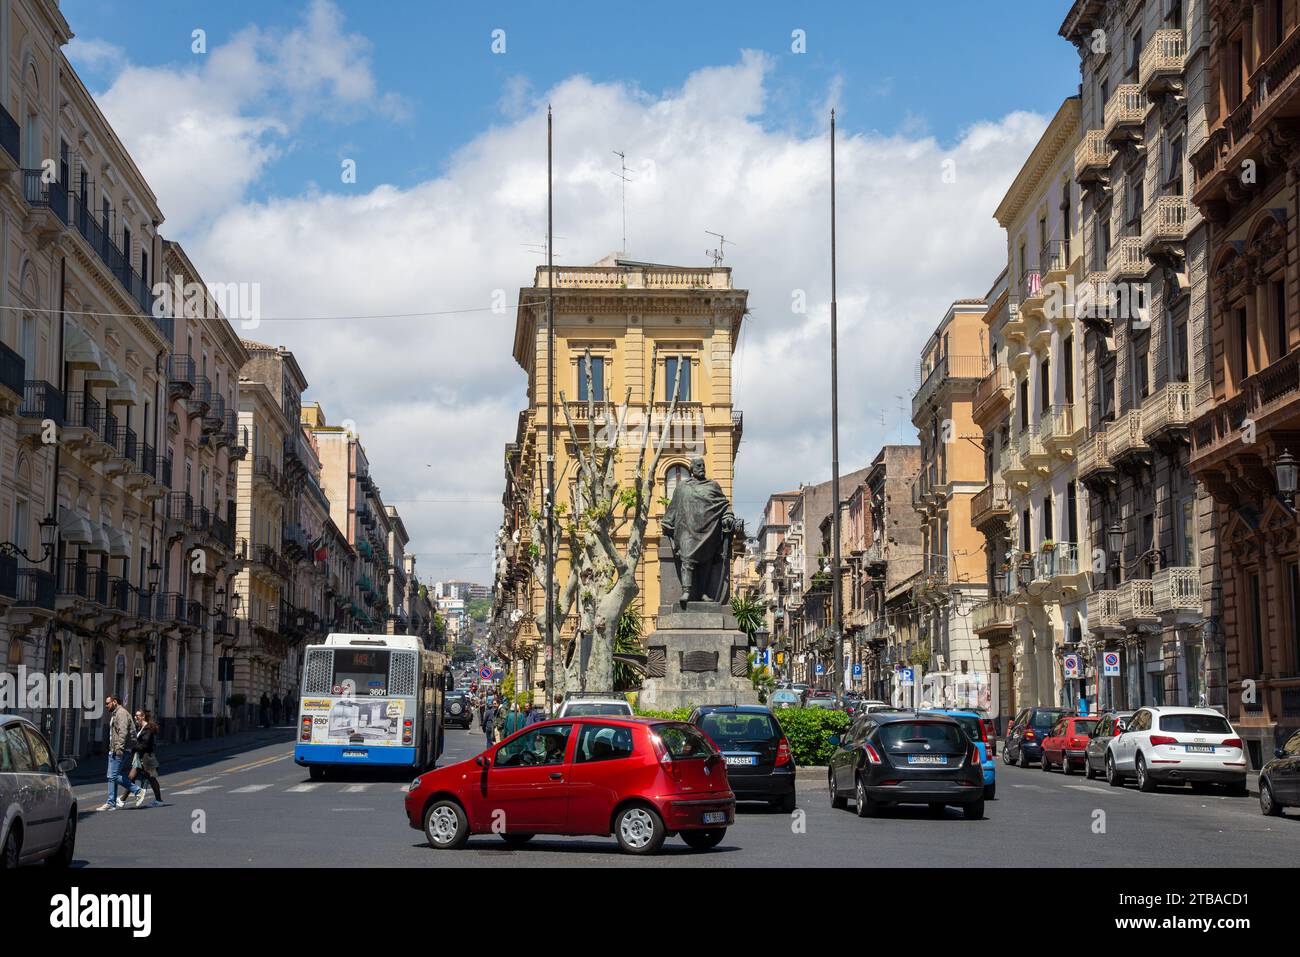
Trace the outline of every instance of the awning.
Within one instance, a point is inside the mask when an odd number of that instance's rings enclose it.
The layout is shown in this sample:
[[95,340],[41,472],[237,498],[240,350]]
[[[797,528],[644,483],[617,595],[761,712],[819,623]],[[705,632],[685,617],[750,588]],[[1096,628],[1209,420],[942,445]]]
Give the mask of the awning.
[[119,383],[121,375],[116,363],[109,357],[104,355],[98,370],[87,370],[83,375],[84,382],[88,385],[97,385],[115,389]]
[[61,506],[59,510],[59,525],[60,537],[67,543],[85,547],[95,542],[95,537],[88,519],[76,512]]
[[118,387],[107,391],[105,399],[106,405],[121,405],[125,404],[134,405],[139,403],[138,391],[136,383],[132,377],[125,375],[120,375]]
[[113,558],[131,558],[130,546],[125,533],[118,529],[110,527],[104,527],[109,546],[109,555]]
[[108,538],[103,529],[104,528],[87,523],[90,534],[91,540],[83,546],[83,551],[95,554],[108,554],[110,551],[110,544]]
[[70,322],[65,331],[65,362],[74,368],[88,371],[98,371],[103,367],[104,357],[97,343],[79,326]]

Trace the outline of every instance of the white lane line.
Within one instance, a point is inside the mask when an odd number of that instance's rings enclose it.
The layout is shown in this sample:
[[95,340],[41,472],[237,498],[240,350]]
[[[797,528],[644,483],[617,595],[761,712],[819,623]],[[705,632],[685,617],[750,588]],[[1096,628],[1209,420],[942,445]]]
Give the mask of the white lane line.
[[1034,784],[1017,784],[1013,783],[1010,787],[1042,791],[1046,789],[1043,786]]
[[235,794],[242,794],[253,793],[261,791],[273,786],[269,784],[256,784],[254,785],[248,785],[233,789],[230,793]]
[[221,789],[219,785],[207,785],[205,786],[198,786],[172,792],[175,795],[185,795],[198,794],[209,791]]
[[370,783],[360,783],[354,784],[347,785],[344,789],[345,792],[350,793],[358,793],[366,791],[370,787]]
[[314,790],[320,786],[319,783],[304,783],[292,786],[287,789],[287,793],[297,793],[308,792]]

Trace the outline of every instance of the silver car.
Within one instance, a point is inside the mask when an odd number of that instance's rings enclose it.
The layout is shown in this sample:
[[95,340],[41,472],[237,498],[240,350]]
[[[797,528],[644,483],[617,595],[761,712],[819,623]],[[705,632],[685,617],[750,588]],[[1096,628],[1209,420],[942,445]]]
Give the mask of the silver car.
[[0,714],[0,868],[16,867],[24,863],[48,860],[57,866],[69,866],[73,861],[77,820],[77,806],[66,772],[77,766],[74,760],[66,759],[56,765],[48,742],[30,722],[18,716]]

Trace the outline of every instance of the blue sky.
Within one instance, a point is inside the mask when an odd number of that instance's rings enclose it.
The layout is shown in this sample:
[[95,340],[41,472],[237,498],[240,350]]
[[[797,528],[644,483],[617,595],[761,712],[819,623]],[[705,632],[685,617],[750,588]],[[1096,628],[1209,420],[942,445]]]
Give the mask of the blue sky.
[[[560,262],[589,264],[618,247],[621,227],[615,149],[625,149],[636,180],[627,191],[628,253],[635,258],[704,266],[711,230],[727,232],[735,284],[749,290],[750,310],[734,361],[735,406],[745,411],[745,435],[736,463],[735,503],[752,526],[768,493],[829,478],[827,110],[839,109],[841,463],[846,473],[867,463],[882,443],[915,435],[907,418],[919,349],[953,299],[983,295],[1006,262],[1005,237],[992,220],[994,209],[1062,100],[1078,91],[1078,54],[1056,33],[1067,6],[1063,0],[826,4],[663,4],[642,8],[585,3],[498,5],[487,14],[466,3],[142,3],[123,0],[64,0],[62,8],[76,35],[67,52],[159,197],[167,237],[181,240],[208,282],[259,283],[265,322],[251,337],[293,348],[330,420],[356,422],[387,502],[398,501],[426,576],[490,579],[490,551],[501,513],[502,453],[526,400],[526,376],[512,361],[513,307],[495,315],[486,307],[531,282],[545,225],[545,103],[556,105],[556,235]],[[276,316],[336,317],[458,309],[464,315],[386,323],[274,321]],[[206,30],[207,54],[191,53],[191,32]],[[795,29],[805,30],[807,53],[790,51]],[[356,161],[356,183],[340,179],[344,159]],[[505,54],[491,52],[496,29],[505,30]],[[940,13],[923,20],[910,7]]]

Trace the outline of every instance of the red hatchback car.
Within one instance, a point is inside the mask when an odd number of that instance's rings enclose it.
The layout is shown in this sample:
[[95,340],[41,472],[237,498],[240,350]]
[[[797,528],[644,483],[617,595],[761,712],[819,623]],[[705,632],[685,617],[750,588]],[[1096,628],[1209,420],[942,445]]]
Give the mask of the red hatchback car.
[[1100,720],[1099,716],[1063,716],[1059,718],[1042,742],[1041,769],[1048,772],[1055,765],[1059,765],[1067,776],[1071,774],[1075,766],[1086,767],[1088,742]]
[[707,736],[686,722],[634,717],[594,716],[542,722],[525,728],[472,759],[422,774],[412,782],[404,802],[410,827],[423,831],[433,849],[453,849],[463,846],[471,834],[497,833],[511,845],[522,845],[537,834],[578,835],[614,835],[625,853],[655,854],[668,836],[679,834],[692,849],[709,849],[720,843],[734,820],[735,798],[728,782],[724,758]]

